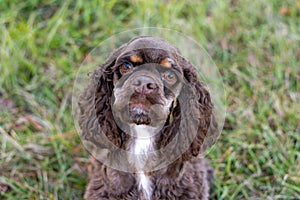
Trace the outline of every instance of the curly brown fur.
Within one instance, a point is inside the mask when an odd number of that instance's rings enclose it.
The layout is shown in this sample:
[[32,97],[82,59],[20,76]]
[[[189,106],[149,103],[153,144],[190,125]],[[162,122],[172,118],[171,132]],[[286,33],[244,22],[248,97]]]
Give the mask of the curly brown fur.
[[[172,200],[183,199],[189,200],[190,199],[208,199],[209,195],[209,185],[211,181],[209,176],[213,170],[204,159],[193,159],[187,162],[177,161],[168,167],[150,174],[154,185],[153,192],[151,199],[154,200],[168,199]],[[104,165],[96,161],[94,171],[85,193],[85,199],[103,199],[118,200],[122,199],[127,200],[147,200],[138,189],[138,185],[136,179],[136,175],[115,170]]]
[[[206,137],[210,134],[209,128],[211,124],[213,105],[208,91],[203,83],[199,82],[196,71],[192,64],[180,55],[178,50],[164,40],[146,36],[136,38],[125,44],[113,52],[106,62],[92,73],[90,84],[83,92],[80,98],[79,104],[81,112],[79,123],[82,130],[82,134],[83,138],[105,149],[108,145],[103,138],[104,136],[108,139],[117,147],[127,150],[131,139],[130,135],[119,128],[114,118],[111,105],[116,76],[121,76],[118,71],[116,64],[121,55],[129,54],[136,49],[136,45],[148,47],[143,50],[139,49],[141,58],[135,60],[146,62],[158,62],[163,58],[171,56],[176,62],[180,72],[187,82],[189,83],[191,92],[195,95],[197,104],[187,112],[194,113],[193,109],[197,110],[198,114],[198,124],[197,133],[190,146],[177,160],[165,168],[151,172],[145,172],[152,184],[152,188],[151,199],[208,199],[209,186],[212,178],[213,170],[207,163],[205,159],[197,157],[200,151]],[[95,160],[93,164],[92,174],[85,193],[85,199],[146,199],[146,197],[140,189],[138,181],[138,174],[119,171],[106,166]],[[155,149],[159,149],[164,147],[170,143],[173,139],[182,140],[184,138],[176,138],[176,134],[182,119],[181,104],[175,99],[172,103],[169,114],[164,123],[163,127],[155,140]],[[154,49],[164,49],[162,50],[149,50],[149,43],[152,43]],[[105,134],[99,134],[100,129]]]

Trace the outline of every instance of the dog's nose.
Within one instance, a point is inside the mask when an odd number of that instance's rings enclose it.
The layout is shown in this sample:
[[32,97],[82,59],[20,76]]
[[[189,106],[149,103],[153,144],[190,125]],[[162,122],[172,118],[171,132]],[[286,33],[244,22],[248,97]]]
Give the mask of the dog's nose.
[[158,86],[151,77],[141,76],[136,79],[133,84],[135,88],[135,92],[139,94],[152,94],[158,87]]

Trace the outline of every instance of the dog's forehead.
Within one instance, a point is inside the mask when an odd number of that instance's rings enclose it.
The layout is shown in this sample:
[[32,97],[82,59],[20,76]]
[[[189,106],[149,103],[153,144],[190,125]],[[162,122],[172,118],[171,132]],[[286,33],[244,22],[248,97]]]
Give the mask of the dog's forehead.
[[162,66],[169,68],[175,64],[175,59],[178,52],[179,51],[175,47],[165,40],[160,38],[157,38],[149,36],[141,36],[143,37],[136,38],[130,41],[125,49],[123,53],[123,55],[129,54],[130,56],[130,61],[133,63],[158,63],[162,64]]
[[133,64],[133,65],[138,66],[142,64],[149,63],[155,63],[159,64],[163,67],[169,69],[173,68],[179,70],[177,71],[182,72],[182,70],[178,60],[180,56],[180,51],[174,46],[167,41],[163,39],[149,36],[140,36],[142,37],[135,38],[128,42],[124,49],[123,49],[121,54],[117,57],[117,63],[122,63],[125,59]]

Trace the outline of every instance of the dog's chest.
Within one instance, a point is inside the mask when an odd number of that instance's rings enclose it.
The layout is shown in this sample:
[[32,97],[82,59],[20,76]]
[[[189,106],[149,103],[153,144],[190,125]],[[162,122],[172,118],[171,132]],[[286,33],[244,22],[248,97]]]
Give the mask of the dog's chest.
[[151,138],[151,132],[145,127],[147,126],[140,125],[134,127],[135,135],[136,136],[135,140],[130,148],[131,153],[135,154],[134,155],[134,156],[129,157],[131,163],[134,165],[137,172],[136,176],[138,184],[138,189],[142,194],[143,192],[144,198],[145,198],[149,200],[151,199],[152,191],[152,185],[150,177],[144,173],[143,169],[145,165],[149,162],[147,155],[153,148],[153,146]]

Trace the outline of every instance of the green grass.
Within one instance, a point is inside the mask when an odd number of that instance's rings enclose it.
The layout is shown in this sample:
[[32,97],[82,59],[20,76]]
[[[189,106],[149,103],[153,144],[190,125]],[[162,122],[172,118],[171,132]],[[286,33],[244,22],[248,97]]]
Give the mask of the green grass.
[[215,170],[215,186],[212,192],[213,199],[300,199],[300,32],[300,1],[294,0],[281,1],[261,0],[202,1],[200,4],[193,1],[138,1],[75,1],[33,0],[25,2],[1,0],[0,8],[0,142],[0,199],[81,199],[86,185],[89,155],[82,146],[76,133],[72,116],[70,102],[72,87],[76,72],[87,53],[112,34],[129,29],[147,26],[162,27],[174,29],[192,37],[203,45],[215,62],[223,78],[227,97],[227,113],[225,127],[218,142],[208,156]]

